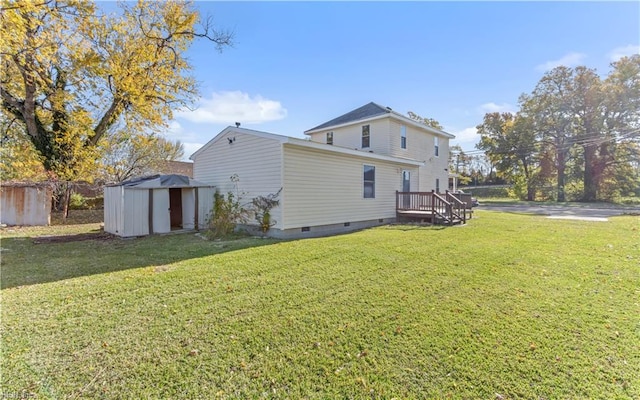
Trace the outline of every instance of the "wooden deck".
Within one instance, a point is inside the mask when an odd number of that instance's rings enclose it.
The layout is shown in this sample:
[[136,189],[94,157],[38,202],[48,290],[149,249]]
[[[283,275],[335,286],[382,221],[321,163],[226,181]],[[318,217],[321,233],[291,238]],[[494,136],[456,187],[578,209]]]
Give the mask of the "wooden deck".
[[[444,193],[428,192],[400,192],[396,191],[396,216],[399,221],[406,220],[411,220],[436,224],[445,224],[449,225],[458,224],[465,224],[467,220],[471,218],[472,213],[471,208],[471,200],[470,195],[459,194],[455,194],[448,191]],[[469,196],[468,200],[465,196]]]

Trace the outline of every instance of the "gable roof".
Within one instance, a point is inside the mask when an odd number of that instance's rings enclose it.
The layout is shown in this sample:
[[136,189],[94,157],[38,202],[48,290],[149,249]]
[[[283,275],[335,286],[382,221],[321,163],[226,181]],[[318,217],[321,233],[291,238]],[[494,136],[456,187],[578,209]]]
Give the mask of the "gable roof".
[[276,134],[244,128],[229,126],[222,131],[207,143],[189,157],[195,161],[196,156],[204,151],[215,143],[221,140],[229,133],[235,134],[236,133],[245,134],[279,142],[283,145],[290,145],[314,149],[315,150],[361,157],[378,160],[387,161],[408,165],[419,166],[425,165],[422,161],[380,154],[361,150],[357,150],[343,147],[314,142],[308,139],[302,139]]
[[195,157],[219,141],[223,138],[225,134],[235,132],[239,133],[243,133],[259,137],[276,140],[282,142],[286,141],[288,137],[282,135],[266,132],[244,128],[231,126],[227,126],[227,127],[201,147],[189,156],[189,160],[195,160]]
[[340,116],[308,130],[309,131],[340,125],[365,119],[391,112],[391,109],[386,108],[373,102],[367,104]]
[[308,135],[315,132],[323,130],[328,130],[327,128],[339,127],[347,125],[353,122],[378,119],[386,117],[390,117],[412,126],[425,130],[437,135],[452,139],[456,137],[451,134],[424,124],[419,123],[393,110],[389,107],[385,107],[373,102],[371,102],[365,105],[306,131],[304,133]]

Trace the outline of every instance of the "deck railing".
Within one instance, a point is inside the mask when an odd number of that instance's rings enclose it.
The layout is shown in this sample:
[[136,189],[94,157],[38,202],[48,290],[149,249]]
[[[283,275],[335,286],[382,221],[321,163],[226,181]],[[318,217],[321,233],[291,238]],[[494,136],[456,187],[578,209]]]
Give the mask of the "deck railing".
[[[466,196],[466,194],[458,194],[450,192],[447,190],[445,194],[445,199],[451,203],[452,212],[452,216],[458,219],[464,223],[466,223],[467,215],[467,202],[463,201],[459,196]],[[469,205],[471,196],[469,195]]]
[[465,209],[464,204],[459,200],[455,198],[446,198],[447,194],[439,194],[434,191],[430,192],[400,192],[396,191],[396,210],[405,213],[415,212],[419,213],[424,212],[428,212],[432,215],[434,219],[439,219],[447,222],[452,225],[454,220],[456,218],[462,221],[466,221]]

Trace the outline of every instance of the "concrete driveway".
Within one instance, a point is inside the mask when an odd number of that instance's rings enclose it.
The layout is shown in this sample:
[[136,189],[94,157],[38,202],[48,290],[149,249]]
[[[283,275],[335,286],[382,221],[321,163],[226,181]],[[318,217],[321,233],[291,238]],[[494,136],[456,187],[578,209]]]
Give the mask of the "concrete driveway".
[[477,209],[482,209],[499,211],[504,212],[545,215],[550,218],[561,219],[574,219],[598,221],[606,221],[609,217],[626,214],[640,215],[640,207],[620,206],[599,203],[593,204],[584,203],[560,204],[551,204],[547,203],[541,204],[530,203],[508,204],[501,204],[497,203],[482,203]]

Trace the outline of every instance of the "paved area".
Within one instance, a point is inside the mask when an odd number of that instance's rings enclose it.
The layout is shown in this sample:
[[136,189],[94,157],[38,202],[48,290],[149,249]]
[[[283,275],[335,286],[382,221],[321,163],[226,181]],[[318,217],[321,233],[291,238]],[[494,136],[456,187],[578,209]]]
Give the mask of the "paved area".
[[517,204],[481,203],[479,209],[495,210],[504,212],[546,215],[555,219],[578,219],[598,221],[606,221],[609,217],[626,214],[640,215],[640,207],[631,207],[602,204],[572,204],[568,205],[562,204],[533,204],[527,203]]

